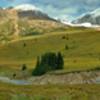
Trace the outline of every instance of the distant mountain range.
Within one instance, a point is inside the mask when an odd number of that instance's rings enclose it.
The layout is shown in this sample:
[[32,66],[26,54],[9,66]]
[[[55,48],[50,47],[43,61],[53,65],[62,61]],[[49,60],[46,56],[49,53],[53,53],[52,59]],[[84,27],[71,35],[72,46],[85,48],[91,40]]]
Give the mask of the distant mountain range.
[[100,8],[97,9],[93,11],[83,15],[76,19],[77,20],[72,21],[72,23],[76,24],[89,23],[93,25],[100,25]]

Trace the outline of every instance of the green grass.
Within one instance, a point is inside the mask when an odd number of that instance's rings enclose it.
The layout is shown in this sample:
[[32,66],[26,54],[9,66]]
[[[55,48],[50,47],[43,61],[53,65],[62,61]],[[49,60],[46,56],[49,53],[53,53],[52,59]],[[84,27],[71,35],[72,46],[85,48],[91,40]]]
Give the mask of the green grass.
[[[36,62],[36,58],[46,52],[56,52],[60,51],[63,55],[65,64],[63,72],[67,72],[80,71],[96,68],[100,66],[100,46],[99,48],[100,41],[99,36],[100,38],[100,32],[95,30],[90,29],[86,29],[82,30],[81,28],[74,28],[70,31],[71,27],[70,29],[62,31],[63,32],[51,32],[51,34],[42,35],[27,37],[21,37],[20,39],[9,42],[8,43],[4,45],[0,45],[0,75],[5,76],[12,77],[13,73],[17,73],[18,75],[23,72],[21,72],[21,68],[23,64],[27,64],[28,70],[30,73],[32,68],[33,69]],[[90,85],[86,84],[80,85],[56,85],[34,86],[36,85],[24,86],[14,85],[3,83],[0,82],[0,100],[98,100],[100,97],[100,85]],[[68,49],[65,49],[66,45],[68,46]]]
[[[9,19],[5,17],[5,19],[1,19],[0,30],[0,43],[1,41],[0,45],[0,76],[6,76],[12,78],[13,74],[17,74],[18,79],[22,77],[23,79],[23,73],[21,69],[23,64],[26,64],[28,69],[27,68],[28,73],[26,78],[30,76],[31,72],[35,65],[37,56],[41,56],[43,54],[47,52],[56,52],[60,51],[63,54],[65,66],[64,64],[64,70],[60,72],[60,75],[67,72],[81,71],[86,70],[91,70],[97,68],[96,70],[99,70],[100,66],[100,31],[97,31],[93,29],[91,29],[80,27],[71,27],[62,25],[62,24],[49,21],[37,20],[26,21],[20,20],[18,21],[19,29],[21,33],[27,33],[27,34],[35,32],[41,33],[41,35],[36,36],[28,36],[24,37],[19,36],[16,40],[12,40],[14,31],[15,31],[14,26],[13,20],[9,20]],[[0,82],[0,100],[99,100],[100,96],[100,85],[96,85],[92,84],[90,85],[86,84],[78,85],[44,85],[46,86],[36,85],[38,86],[32,85],[22,86],[18,85],[14,85]],[[4,42],[6,44],[1,44]]]
[[100,97],[100,85],[53,85],[37,86],[32,85],[30,86],[19,86],[8,84],[0,83],[0,99],[3,100],[98,100]]
[[[11,67],[11,71],[13,70],[15,71],[20,69],[17,68],[19,68],[24,64],[26,64],[30,70],[32,68],[35,66],[37,56],[41,56],[43,54],[47,52],[56,52],[60,51],[63,55],[65,63],[64,71],[70,71],[85,70],[94,68],[100,66],[100,46],[99,48],[100,41],[99,36],[100,38],[100,32],[92,29],[73,28],[68,28],[68,30],[56,33],[52,32],[48,34],[35,36],[25,37],[23,37],[17,40],[12,41],[4,45],[1,45],[0,48],[0,65],[6,66],[5,67],[4,69],[0,71],[1,73],[3,70],[6,71],[6,67],[8,67],[9,69],[8,73],[9,72]],[[67,44],[68,48],[68,49],[65,48]],[[15,66],[15,70],[14,68]]]

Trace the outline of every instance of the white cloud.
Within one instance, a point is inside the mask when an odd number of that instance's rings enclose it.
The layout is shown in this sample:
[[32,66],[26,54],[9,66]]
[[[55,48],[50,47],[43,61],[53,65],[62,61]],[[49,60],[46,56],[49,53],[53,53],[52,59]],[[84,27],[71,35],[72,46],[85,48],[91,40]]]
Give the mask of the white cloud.
[[100,8],[100,0],[2,0],[4,1],[8,1],[12,2],[6,5],[8,6],[9,5],[16,5],[24,3],[29,3],[33,4],[32,3],[38,7],[39,8],[43,10],[43,12],[45,12],[51,16],[60,18],[64,18],[71,19],[76,18],[76,17],[81,15],[83,13],[89,12],[98,8],[99,6]]
[[66,8],[68,7],[64,8],[60,9],[61,8],[57,8],[52,5],[46,5],[48,6],[43,7],[45,6],[40,6],[43,12],[44,12],[53,17],[61,19],[69,19],[69,20],[73,19],[72,14],[74,14],[78,12],[78,8],[71,8],[73,7]]

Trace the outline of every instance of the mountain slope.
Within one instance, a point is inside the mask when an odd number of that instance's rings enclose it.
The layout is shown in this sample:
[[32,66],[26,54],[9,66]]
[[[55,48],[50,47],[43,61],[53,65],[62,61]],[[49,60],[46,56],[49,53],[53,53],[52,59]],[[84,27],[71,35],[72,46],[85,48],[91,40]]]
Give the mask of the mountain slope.
[[16,39],[16,37],[24,36],[35,35],[49,33],[52,31],[54,31],[60,28],[66,28],[66,26],[62,24],[59,22],[58,22],[39,10],[35,9],[35,7],[31,5],[31,8],[30,5],[25,5],[24,7],[28,6],[27,7],[27,10],[26,8],[24,9],[22,4],[22,6],[16,7],[18,8],[4,9],[0,9],[0,41],[4,41],[3,42],[7,40],[7,41],[9,40]]
[[94,31],[90,29],[86,30],[82,29],[76,29],[71,32],[67,30],[62,32],[58,34],[51,34],[34,36],[21,38],[20,40],[14,41],[11,42],[5,45],[1,46],[0,51],[0,64],[15,64],[19,65],[26,64],[31,64],[32,62],[32,68],[35,63],[37,56],[40,56],[46,52],[62,52],[62,53],[64,57],[65,64],[65,68],[67,71],[78,70],[83,70],[85,69],[97,67],[100,63],[99,58],[100,49],[99,47],[100,41],[99,37],[100,37],[99,31]]
[[21,4],[23,5],[19,5],[13,8],[14,9],[18,12],[19,19],[20,18],[24,18],[37,19],[51,20],[54,20],[48,16],[48,15],[44,13],[38,8],[33,5],[29,4]]
[[86,23],[90,23],[94,25],[100,25],[100,8],[99,8],[95,10],[82,16],[77,19],[72,22],[76,24]]
[[24,11],[33,10],[40,10],[38,8],[33,5],[29,4],[21,4],[23,5],[19,5],[13,8],[16,10],[20,10]]

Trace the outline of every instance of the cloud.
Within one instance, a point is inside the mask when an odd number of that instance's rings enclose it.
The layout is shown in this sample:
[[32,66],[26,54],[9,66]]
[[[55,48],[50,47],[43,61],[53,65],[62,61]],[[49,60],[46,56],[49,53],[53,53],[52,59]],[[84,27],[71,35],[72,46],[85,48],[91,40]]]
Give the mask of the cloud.
[[63,18],[67,18],[71,20],[74,18],[76,18],[76,17],[81,15],[82,14],[96,9],[100,7],[100,0],[0,0],[0,5],[3,6],[1,5],[6,6],[4,5],[8,6],[12,5],[16,5],[24,3],[30,3],[35,5],[51,16],[54,17]]
[[48,16],[56,17],[60,19],[64,19],[67,18],[67,20],[69,15],[70,17],[69,16],[70,20],[72,17],[70,16],[76,14],[78,9],[76,8],[77,9],[70,8],[66,8],[68,7],[61,9],[52,5],[46,5],[48,6],[43,7],[45,6],[39,6],[43,12],[44,12],[48,14],[50,15]]
[[62,17],[60,16],[64,16],[61,18],[66,18],[66,17],[70,19],[76,18],[76,17],[81,15],[82,14],[93,10],[99,7],[100,7],[100,1],[98,0],[34,0],[33,4],[34,3],[43,9],[43,11],[44,11],[52,16],[56,17],[54,16]]

